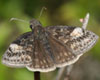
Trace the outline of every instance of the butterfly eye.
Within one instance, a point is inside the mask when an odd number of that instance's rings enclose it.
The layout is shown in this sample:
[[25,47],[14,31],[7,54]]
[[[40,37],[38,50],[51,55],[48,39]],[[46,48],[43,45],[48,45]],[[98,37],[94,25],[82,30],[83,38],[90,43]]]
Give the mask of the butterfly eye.
[[30,25],[31,30],[32,29],[32,25]]

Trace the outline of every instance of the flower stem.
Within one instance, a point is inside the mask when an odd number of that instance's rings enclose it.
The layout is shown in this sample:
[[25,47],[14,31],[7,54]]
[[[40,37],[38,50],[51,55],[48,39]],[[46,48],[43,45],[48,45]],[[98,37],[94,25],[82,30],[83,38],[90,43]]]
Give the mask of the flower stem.
[[34,80],[40,80],[40,72],[34,72]]

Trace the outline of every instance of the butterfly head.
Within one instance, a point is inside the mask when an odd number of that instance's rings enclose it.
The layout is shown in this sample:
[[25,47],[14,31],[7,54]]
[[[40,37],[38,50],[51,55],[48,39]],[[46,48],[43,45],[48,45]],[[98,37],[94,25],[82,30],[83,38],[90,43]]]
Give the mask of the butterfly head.
[[32,19],[30,22],[30,27],[32,30],[35,36],[40,37],[41,35],[44,31],[44,30],[41,23],[37,20],[36,19]]
[[33,31],[35,27],[42,26],[40,22],[38,20],[34,19],[33,18],[30,22],[30,27]]

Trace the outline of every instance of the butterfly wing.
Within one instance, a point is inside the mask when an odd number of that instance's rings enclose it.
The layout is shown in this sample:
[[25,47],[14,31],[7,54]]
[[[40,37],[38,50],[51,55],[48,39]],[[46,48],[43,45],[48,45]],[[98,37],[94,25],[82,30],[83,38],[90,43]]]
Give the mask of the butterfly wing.
[[73,63],[77,61],[81,55],[90,49],[96,42],[98,38],[98,36],[92,32],[87,30],[85,30],[81,28],[77,27],[76,29],[76,27],[60,26],[51,26],[49,27],[46,28],[47,33],[52,37],[49,38],[53,52],[53,54],[55,57],[55,61],[58,67],[60,67],[68,65]]
[[22,35],[13,42],[12,42],[7,50],[4,54],[2,59],[2,63],[8,65],[6,66],[17,67],[23,67],[30,64],[32,62],[31,55],[32,51],[33,53],[32,49],[33,51],[34,46],[32,45],[34,41],[32,37],[33,37],[32,34],[32,32],[28,32]]
[[[54,63],[52,59],[48,54],[49,54],[48,51],[47,52],[42,42],[41,41],[41,40],[36,39],[38,40],[36,40],[32,32],[28,32],[22,35],[13,42],[11,44],[7,50],[4,54],[3,56],[2,63],[8,65],[6,66],[15,67],[27,67],[28,70],[33,71],[37,71],[46,72],[54,70],[56,67],[55,68]],[[43,41],[44,43],[46,42],[44,41]]]

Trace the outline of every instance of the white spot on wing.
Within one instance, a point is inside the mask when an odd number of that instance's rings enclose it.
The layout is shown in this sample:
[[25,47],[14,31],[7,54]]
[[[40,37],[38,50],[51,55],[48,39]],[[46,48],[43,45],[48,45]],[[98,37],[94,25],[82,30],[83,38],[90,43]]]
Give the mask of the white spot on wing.
[[73,31],[70,35],[70,36],[75,37],[79,37],[83,35],[82,29],[78,27],[77,29],[76,27]]
[[18,45],[16,44],[12,44],[9,46],[13,49],[17,49],[18,47]]
[[22,52],[23,50],[24,49],[20,46],[16,44],[11,44],[10,46],[11,50],[15,53],[18,52]]

